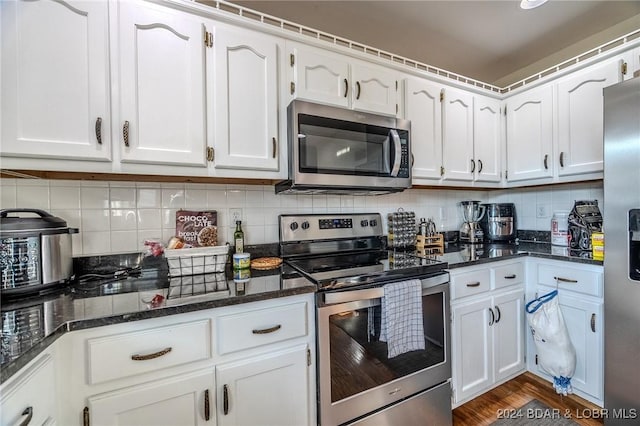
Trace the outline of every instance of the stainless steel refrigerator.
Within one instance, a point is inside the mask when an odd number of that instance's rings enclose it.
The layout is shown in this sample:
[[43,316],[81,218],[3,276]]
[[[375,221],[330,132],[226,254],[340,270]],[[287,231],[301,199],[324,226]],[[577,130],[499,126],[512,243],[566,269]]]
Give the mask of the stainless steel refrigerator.
[[604,424],[640,424],[640,78],[638,77],[604,89],[604,222],[605,244],[604,274],[605,302],[605,407],[608,411]]

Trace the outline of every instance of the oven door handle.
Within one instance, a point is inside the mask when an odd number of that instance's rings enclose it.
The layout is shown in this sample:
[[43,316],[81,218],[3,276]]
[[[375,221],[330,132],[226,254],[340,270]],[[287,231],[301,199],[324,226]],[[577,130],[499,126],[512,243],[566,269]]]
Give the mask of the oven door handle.
[[398,133],[396,129],[391,129],[389,133],[393,142],[393,148],[395,152],[394,161],[391,172],[391,177],[397,177],[400,169],[402,157],[402,150],[400,138]]
[[[324,303],[327,305],[382,298],[384,295],[384,290],[383,286],[365,289],[329,292],[324,293],[323,297]],[[448,272],[443,274],[439,274],[429,278],[421,279],[421,281],[423,292],[427,291],[428,289],[437,285],[445,284],[449,282],[449,276]]]

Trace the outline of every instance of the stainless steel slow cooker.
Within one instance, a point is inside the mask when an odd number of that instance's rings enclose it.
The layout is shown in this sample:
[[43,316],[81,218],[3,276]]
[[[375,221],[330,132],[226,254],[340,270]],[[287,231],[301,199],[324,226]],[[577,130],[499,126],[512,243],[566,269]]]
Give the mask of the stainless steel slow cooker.
[[34,209],[2,209],[0,213],[0,247],[1,291],[3,295],[37,292],[43,289],[70,281],[73,277],[72,240],[72,234],[78,233],[78,229],[68,227],[66,222],[62,219],[42,210]]

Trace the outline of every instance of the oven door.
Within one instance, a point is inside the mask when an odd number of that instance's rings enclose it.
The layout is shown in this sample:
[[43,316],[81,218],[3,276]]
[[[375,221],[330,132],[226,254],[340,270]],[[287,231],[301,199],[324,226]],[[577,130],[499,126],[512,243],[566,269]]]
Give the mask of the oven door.
[[[337,425],[353,420],[440,384],[451,378],[450,350],[449,293],[449,276],[445,273],[422,280],[423,292],[422,302],[425,339],[425,349],[402,354],[389,359],[387,355],[387,343],[378,340],[382,287],[318,293],[318,370],[320,425]],[[450,403],[441,409],[451,413]]]

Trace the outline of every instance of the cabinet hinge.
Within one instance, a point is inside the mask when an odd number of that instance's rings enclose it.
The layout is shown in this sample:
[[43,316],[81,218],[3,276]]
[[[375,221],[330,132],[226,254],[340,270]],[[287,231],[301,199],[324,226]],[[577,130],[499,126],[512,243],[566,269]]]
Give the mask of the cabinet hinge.
[[623,62],[621,65],[621,71],[622,75],[626,75],[627,73],[627,69],[628,67],[627,62]]
[[292,68],[295,64],[295,56],[292,52],[292,54],[290,54],[290,65]]
[[295,93],[295,87],[296,89],[295,82],[291,82],[290,85],[290,93],[293,94]]
[[440,175],[443,176],[444,176],[445,172],[445,170],[443,166],[441,166],[440,169]]
[[205,47],[209,47],[209,48],[213,46],[213,35],[211,32],[207,32],[205,31],[204,37],[204,41]]
[[85,406],[83,410],[83,426],[90,426],[89,408]]
[[444,89],[441,89],[440,96],[440,102],[443,102],[444,100]]
[[311,366],[311,353],[310,349],[307,349],[307,362],[308,366]]
[[215,155],[214,148],[210,147],[207,147],[206,152],[206,157],[207,161],[212,162],[214,161]]

